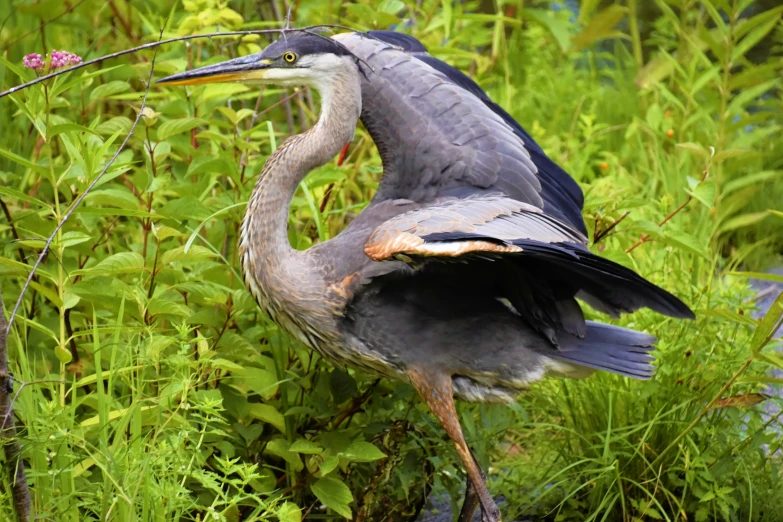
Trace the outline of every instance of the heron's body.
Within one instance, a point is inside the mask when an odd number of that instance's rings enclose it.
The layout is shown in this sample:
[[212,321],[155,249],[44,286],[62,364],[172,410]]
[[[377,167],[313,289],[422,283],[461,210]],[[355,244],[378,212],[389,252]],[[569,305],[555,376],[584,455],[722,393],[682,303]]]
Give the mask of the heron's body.
[[[321,115],[314,128],[288,139],[270,156],[253,191],[241,230],[240,255],[246,284],[264,311],[290,334],[335,363],[411,382],[454,440],[486,516],[497,519],[497,510],[463,439],[450,395],[473,401],[510,401],[531,383],[549,375],[582,377],[599,368],[635,378],[649,378],[653,337],[627,329],[585,321],[576,297],[613,316],[647,307],[674,317],[692,317],[690,310],[676,298],[627,269],[589,253],[581,211],[584,196],[575,181],[553,163],[519,125],[466,76],[430,56],[418,41],[397,33],[339,34],[340,46],[318,35],[304,34],[279,39],[256,58],[244,58],[174,76],[167,81],[192,84],[216,75],[229,81],[256,80],[285,85],[309,85],[321,91]],[[304,251],[295,251],[289,244],[287,230],[289,204],[299,184],[309,171],[331,160],[353,136],[359,116],[378,146],[385,172],[373,201],[337,237]]]

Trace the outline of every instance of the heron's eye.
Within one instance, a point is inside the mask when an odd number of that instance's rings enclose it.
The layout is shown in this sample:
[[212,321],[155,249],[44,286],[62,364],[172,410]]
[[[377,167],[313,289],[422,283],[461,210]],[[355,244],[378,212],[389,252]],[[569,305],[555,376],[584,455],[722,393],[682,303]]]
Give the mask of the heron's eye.
[[284,61],[288,63],[293,63],[296,61],[297,57],[295,53],[288,51],[290,52],[286,52],[283,56]]

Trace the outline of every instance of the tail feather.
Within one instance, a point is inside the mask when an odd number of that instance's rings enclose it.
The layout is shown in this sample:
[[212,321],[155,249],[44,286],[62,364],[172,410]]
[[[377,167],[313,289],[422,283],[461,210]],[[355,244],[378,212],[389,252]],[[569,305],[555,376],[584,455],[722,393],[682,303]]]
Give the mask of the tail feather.
[[651,283],[633,271],[612,261],[593,254],[582,246],[566,243],[550,244],[528,240],[516,240],[512,243],[523,248],[523,254],[531,255],[531,261],[544,263],[539,267],[541,273],[551,273],[555,266],[558,278],[573,284],[579,291],[578,296],[595,308],[618,317],[623,312],[633,312],[643,307],[647,307],[657,312],[671,317],[693,319],[695,315],[680,299]]
[[587,328],[585,337],[575,342],[570,346],[566,343],[561,343],[562,349],[556,353],[556,358],[581,366],[606,371],[629,377],[646,380],[653,375],[654,367],[651,363],[655,358],[649,353],[654,349],[655,337],[650,335],[615,326],[591,322],[587,322]]

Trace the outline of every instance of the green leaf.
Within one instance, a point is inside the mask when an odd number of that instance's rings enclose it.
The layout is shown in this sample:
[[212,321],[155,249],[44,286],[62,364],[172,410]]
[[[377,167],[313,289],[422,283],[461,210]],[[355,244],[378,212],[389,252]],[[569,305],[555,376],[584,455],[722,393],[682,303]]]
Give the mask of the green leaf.
[[243,367],[241,370],[232,372],[232,376],[230,381],[231,385],[242,391],[251,392],[255,393],[261,396],[266,400],[271,399],[275,394],[279,383],[274,373],[265,369],[250,367]]
[[163,267],[175,262],[202,262],[211,259],[217,255],[205,247],[196,245],[186,251],[186,246],[181,246],[165,252],[161,257],[158,266]]
[[324,477],[315,482],[311,487],[313,494],[325,505],[347,519],[352,519],[352,513],[350,507],[350,503],[354,500],[349,488],[340,480],[330,477]]
[[771,273],[753,272],[745,272],[731,271],[726,273],[726,275],[765,280],[781,283],[783,283],[783,275],[779,275]]
[[171,315],[182,317],[187,317],[190,315],[190,311],[189,307],[181,303],[170,300],[160,296],[155,296],[148,302],[147,309],[148,313],[153,316],[162,314]]
[[617,36],[614,29],[627,12],[627,8],[616,5],[611,5],[601,11],[589,21],[586,27],[576,36],[572,38],[574,46],[574,50],[580,50],[588,47],[599,40]]
[[174,135],[189,131],[199,126],[207,124],[207,121],[199,118],[181,118],[183,119],[170,120],[163,123],[157,128],[157,136],[160,141],[164,140]]
[[371,443],[363,441],[352,443],[342,454],[342,456],[354,462],[373,462],[387,457],[387,455]]
[[679,231],[665,231],[658,239],[666,244],[673,246],[700,256],[711,262],[711,256],[708,247],[698,238],[690,234]]
[[57,345],[54,350],[55,354],[59,361],[63,364],[69,364],[72,360],[72,356],[71,352],[67,349],[60,345]]
[[717,187],[716,183],[710,181],[706,181],[698,184],[693,191],[687,191],[687,193],[691,195],[703,204],[708,208],[713,208],[717,195]]
[[554,15],[552,11],[546,9],[526,8],[523,14],[536,22],[549,32],[554,38],[563,53],[567,51],[571,44],[571,36],[569,30],[569,25]]
[[298,453],[307,454],[319,454],[323,453],[323,448],[311,441],[306,439],[298,439],[290,446],[290,451]]
[[133,122],[129,118],[122,116],[116,116],[98,125],[95,129],[100,135],[112,135],[118,132],[124,134],[130,131]]
[[351,398],[359,391],[355,379],[348,373],[338,368],[337,368],[331,372],[329,381],[330,389],[333,399],[336,404],[340,404]]
[[759,352],[772,338],[775,334],[783,325],[783,291],[777,297],[759,323],[751,341],[751,348],[754,353]]
[[197,237],[200,231],[206,224],[208,222],[226,213],[235,208],[239,208],[246,207],[247,202],[240,202],[242,203],[237,203],[224,208],[212,214],[204,220],[197,226],[188,239],[184,247],[186,253],[187,252]]
[[87,195],[85,200],[95,204],[99,204],[101,207],[110,206],[115,206],[120,208],[133,210],[138,208],[138,198],[126,190],[112,188],[110,189],[104,189],[94,190]]
[[378,12],[386,13],[395,15],[405,8],[405,4],[400,0],[382,0],[378,7]]
[[767,170],[743,176],[728,182],[723,186],[721,192],[722,198],[735,191],[750,185],[755,186],[769,181],[782,179],[783,175],[783,170]]
[[12,197],[24,202],[38,206],[44,208],[53,209],[50,205],[44,202],[33,197],[27,195],[13,188],[0,186],[0,194]]
[[142,218],[162,219],[168,217],[163,215],[139,210],[106,208],[95,208],[80,206],[74,212],[78,214],[102,216],[118,216]]
[[[283,416],[273,405],[258,403],[249,403],[249,413],[252,417],[272,425],[278,429],[282,433],[286,433],[285,421]],[[292,449],[289,451],[296,451]]]
[[775,353],[766,353],[768,354],[761,353],[757,353],[754,357],[757,359],[767,363],[779,369],[783,369],[783,357]]
[[94,267],[72,271],[72,275],[85,275],[89,276],[108,275],[116,275],[130,273],[139,273],[143,271],[145,265],[143,257],[139,254],[134,252],[122,252],[111,256],[101,261]]
[[775,28],[780,20],[780,16],[783,11],[783,7],[778,7],[768,10],[752,17],[739,27],[738,36],[747,32],[747,35],[734,47],[731,57],[731,61],[736,61],[747,53],[751,49],[757,45],[767,34]]
[[751,213],[745,214],[729,219],[719,227],[719,233],[724,233],[756,224],[765,219],[770,215],[769,212],[758,212],[756,213]]
[[12,161],[27,168],[43,173],[48,173],[45,167],[37,165],[26,159],[12,152],[6,150],[0,147],[0,156],[3,156]]
[[304,465],[299,454],[291,452],[289,449],[290,445],[285,439],[274,439],[267,444],[265,451],[278,456],[290,464],[294,471],[300,471],[304,469]]
[[115,80],[99,86],[92,91],[90,95],[90,102],[124,92],[131,90],[131,85],[124,81]]
[[289,501],[285,501],[282,505],[278,507],[276,512],[279,522],[302,522],[302,511],[297,505]]

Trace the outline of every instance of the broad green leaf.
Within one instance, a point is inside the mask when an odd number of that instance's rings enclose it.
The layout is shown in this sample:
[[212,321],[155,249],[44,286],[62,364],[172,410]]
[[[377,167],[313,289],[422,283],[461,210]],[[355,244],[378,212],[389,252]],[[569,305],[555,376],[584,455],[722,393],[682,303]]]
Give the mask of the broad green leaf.
[[551,11],[546,9],[526,8],[524,11],[524,15],[541,25],[545,29],[552,35],[559,46],[561,51],[564,53],[568,50],[571,44],[569,26],[568,24],[559,18]]
[[207,248],[196,245],[186,251],[186,246],[181,246],[163,253],[159,262],[159,267],[164,267],[175,262],[201,262],[215,257],[215,254]]
[[126,209],[104,208],[95,208],[80,206],[75,211],[76,214],[104,216],[118,216],[142,218],[165,219],[167,216],[145,211]]
[[298,472],[304,469],[304,465],[299,454],[289,451],[290,444],[284,439],[274,439],[267,444],[265,451],[278,456],[290,464],[293,470]]
[[276,514],[279,522],[302,522],[302,511],[297,505],[290,501],[286,501],[277,508]]
[[208,121],[198,118],[181,118],[183,119],[170,120],[163,123],[158,127],[157,132],[158,139],[162,141],[174,135],[189,131],[192,129],[202,125],[206,125]]
[[133,122],[129,118],[122,116],[116,116],[98,125],[95,129],[97,132],[103,135],[112,135],[118,132],[125,133],[129,132]]
[[311,441],[306,439],[298,439],[290,446],[290,451],[298,453],[307,454],[319,454],[323,453],[323,448]]
[[329,477],[324,477],[315,482],[311,487],[313,494],[325,505],[347,519],[352,519],[352,513],[350,507],[350,503],[354,500],[349,488],[341,481],[335,478]]
[[385,458],[387,455],[371,443],[363,441],[359,441],[350,445],[342,454],[343,457],[355,462],[371,462]]
[[707,245],[700,239],[690,234],[680,231],[668,231],[664,230],[662,234],[658,238],[658,240],[670,245],[692,253],[702,257],[711,262],[711,256]]
[[125,209],[134,210],[138,208],[139,204],[138,198],[128,191],[114,188],[102,189],[94,190],[85,197],[85,200],[94,204],[98,204],[103,207],[108,206],[114,206]]
[[160,296],[155,296],[149,302],[147,308],[148,313],[153,316],[162,314],[173,315],[183,317],[187,317],[191,314],[189,307],[181,303],[170,300]]
[[382,0],[377,8],[378,12],[387,13],[395,15],[405,8],[405,4],[400,0]]
[[76,270],[71,273],[73,275],[85,275],[89,276],[108,275],[116,275],[130,273],[139,273],[143,271],[145,265],[143,257],[139,254],[134,252],[122,252],[110,256],[104,259],[93,267],[84,269]]
[[57,345],[54,350],[55,354],[59,361],[63,364],[67,364],[71,362],[73,358],[71,352],[66,348],[60,345]]
[[94,101],[98,99],[107,98],[113,95],[125,92],[131,90],[131,85],[124,81],[114,80],[97,87],[90,93],[90,102]]
[[[252,417],[272,425],[285,435],[286,432],[285,421],[283,416],[273,405],[258,403],[249,403],[249,412]],[[293,447],[289,450],[296,452]]]
[[688,191],[688,193],[703,204],[708,208],[712,208],[714,206],[717,195],[717,186],[714,182],[708,181],[700,182],[693,191]]
[[66,292],[63,297],[63,307],[65,310],[74,308],[78,304],[81,299],[78,295],[72,293]]
[[240,370],[232,372],[230,379],[230,384],[238,389],[242,391],[255,393],[267,400],[271,399],[275,394],[279,383],[277,378],[273,372],[265,369],[249,367],[244,367]]
[[614,29],[627,13],[627,8],[616,5],[611,5],[601,11],[592,18],[584,29],[579,34],[572,38],[575,50],[580,50],[588,47],[599,40],[617,36]]
[[329,383],[332,396],[335,403],[340,404],[351,398],[358,392],[358,388],[355,379],[348,373],[336,367],[330,374]]
[[200,103],[210,99],[231,97],[247,91],[251,88],[247,85],[226,83],[222,84],[216,83],[214,84],[210,84],[205,87],[199,99]]

